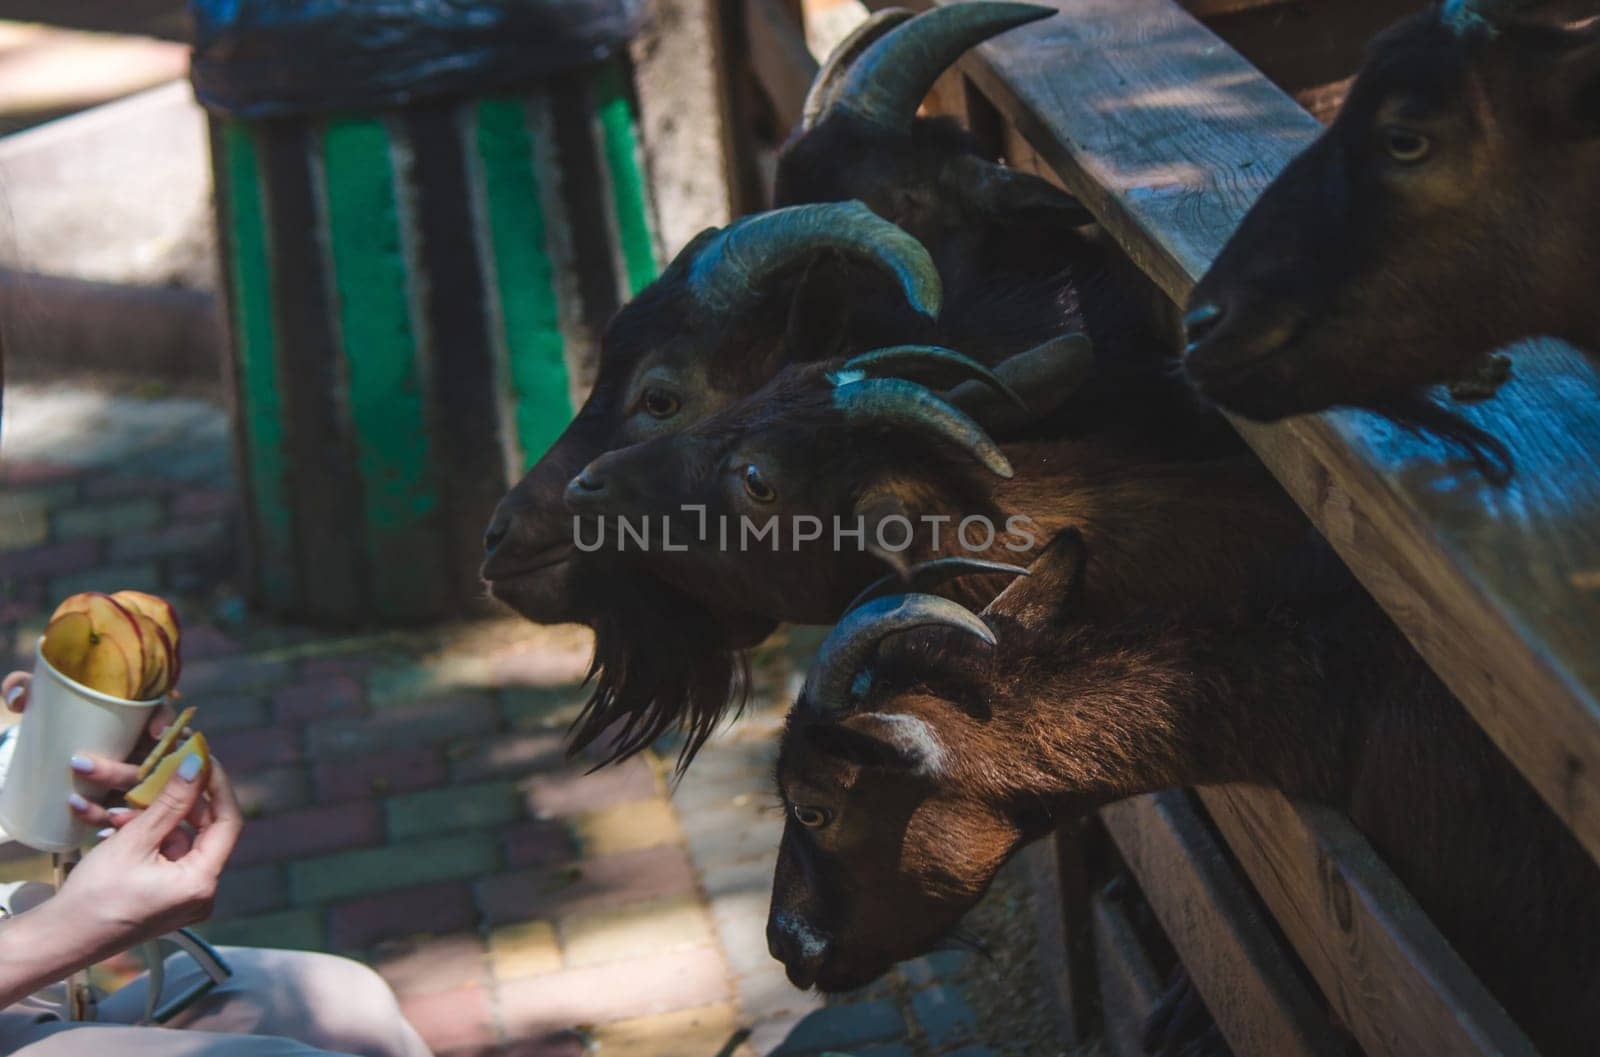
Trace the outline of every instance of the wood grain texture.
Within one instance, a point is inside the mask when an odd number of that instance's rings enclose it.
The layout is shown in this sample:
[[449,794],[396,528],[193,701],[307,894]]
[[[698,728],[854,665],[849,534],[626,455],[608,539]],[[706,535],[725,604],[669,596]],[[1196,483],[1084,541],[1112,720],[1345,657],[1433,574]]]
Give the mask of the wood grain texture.
[[1096,963],[1105,1013],[1104,1043],[1116,1057],[1148,1057],[1142,1043],[1144,1026],[1162,995],[1162,983],[1134,927],[1120,907],[1102,893],[1097,893],[1091,900],[1090,917]]
[[1344,1052],[1342,1042],[1329,1025],[1321,1003],[1303,980],[1291,956],[1275,937],[1268,917],[1184,792],[1171,791],[1130,799],[1102,809],[1102,819],[1233,1051],[1240,1057],[1331,1057]]
[[1535,1057],[1537,1051],[1346,818],[1326,807],[1293,802],[1276,791],[1257,787],[1220,786],[1197,791],[1229,845],[1333,1007],[1338,1019],[1355,1035],[1367,1057],[1406,1057],[1424,1053],[1434,1057]]
[[818,69],[818,63],[808,50],[803,29],[780,0],[744,0],[744,20],[751,64],[784,132],[798,125],[807,92]]
[[[1467,410],[1467,417],[1506,441],[1519,467],[1510,487],[1494,489],[1434,442],[1411,436],[1364,412],[1334,412],[1266,426],[1237,422],[1242,434],[1458,697],[1592,854],[1600,855],[1600,651],[1594,644],[1600,624],[1600,376],[1591,362],[1557,341],[1537,341],[1515,347],[1516,377],[1495,399]],[[1132,258],[1181,304],[1261,190],[1320,130],[1315,120],[1171,0],[1063,0],[1063,14],[999,37],[970,53],[963,67],[1068,189],[1080,196]]]
[[1049,989],[1062,1029],[1061,1042],[1068,1048],[1083,1044],[1098,1028],[1093,952],[1089,927],[1089,889],[1087,859],[1090,844],[1105,839],[1092,819],[1082,819],[1062,825],[1054,834],[1029,846],[1022,855],[1038,910],[1036,953],[1049,981]]

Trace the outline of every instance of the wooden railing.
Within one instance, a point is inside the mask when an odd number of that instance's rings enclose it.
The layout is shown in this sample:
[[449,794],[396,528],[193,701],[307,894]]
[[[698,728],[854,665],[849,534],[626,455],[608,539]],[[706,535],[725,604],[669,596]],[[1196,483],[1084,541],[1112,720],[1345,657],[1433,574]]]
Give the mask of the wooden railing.
[[[1512,484],[1494,487],[1439,447],[1361,413],[1336,412],[1265,426],[1238,421],[1240,433],[1469,712],[1593,856],[1600,853],[1600,381],[1592,362],[1557,341],[1518,345],[1515,380],[1466,416],[1507,442],[1518,464]],[[1221,787],[1138,798],[1102,811],[1101,820],[1235,1052],[1244,1057],[1343,1053],[1338,1022],[1372,1055],[1535,1054],[1533,1047],[1350,823],[1336,813],[1259,788]],[[1221,16],[1216,28],[1234,40],[1261,39],[1268,0],[1118,0],[1053,0],[1064,14],[1014,31],[976,50],[930,96],[929,109],[958,116],[1015,164],[1055,180],[1082,200],[1133,261],[1180,305],[1259,193],[1321,129],[1310,113],[1196,17]],[[1079,862],[1079,838],[1063,836],[1035,862],[1065,896],[1047,941],[1056,950],[1069,1042],[1089,1030],[1096,947],[1101,987],[1126,1002],[1150,1002],[1156,988],[1116,907],[1088,889]],[[787,0],[725,0],[745,34],[724,55],[748,58],[775,120],[788,128],[816,64]],[[1353,3],[1362,36],[1412,5]],[[1294,85],[1307,105],[1323,110],[1329,94]],[[920,10],[945,0],[892,0]],[[1128,1028],[1106,1024],[1112,1043]]]

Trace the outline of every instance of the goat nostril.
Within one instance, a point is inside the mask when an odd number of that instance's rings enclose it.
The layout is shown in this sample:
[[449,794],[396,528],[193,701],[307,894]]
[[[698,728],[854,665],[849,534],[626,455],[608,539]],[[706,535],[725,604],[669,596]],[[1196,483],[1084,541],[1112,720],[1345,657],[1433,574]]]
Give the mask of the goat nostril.
[[484,535],[484,546],[486,553],[493,552],[505,539],[509,533],[511,525],[509,518],[497,517],[490,524]]
[[590,470],[586,469],[571,481],[571,487],[574,491],[592,493],[604,492],[605,486],[605,480],[597,475],[592,475]]
[[1208,335],[1217,329],[1225,314],[1222,308],[1214,302],[1206,302],[1191,309],[1185,316],[1183,322],[1190,349],[1205,340]]

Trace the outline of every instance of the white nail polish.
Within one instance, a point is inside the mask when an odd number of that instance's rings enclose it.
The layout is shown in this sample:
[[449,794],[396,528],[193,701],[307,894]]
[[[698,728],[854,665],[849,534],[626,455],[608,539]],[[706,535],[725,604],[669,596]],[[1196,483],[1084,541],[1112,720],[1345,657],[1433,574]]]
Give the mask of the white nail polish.
[[87,811],[90,806],[89,802],[82,796],[75,792],[69,795],[68,800],[69,806],[78,811]]
[[26,690],[25,686],[21,685],[17,685],[6,691],[4,697],[7,706],[13,706]]

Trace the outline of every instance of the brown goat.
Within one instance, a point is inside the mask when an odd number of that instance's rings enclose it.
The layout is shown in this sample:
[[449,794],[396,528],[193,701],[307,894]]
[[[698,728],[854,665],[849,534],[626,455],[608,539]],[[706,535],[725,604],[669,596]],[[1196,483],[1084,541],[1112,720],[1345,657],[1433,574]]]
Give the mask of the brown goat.
[[1175,616],[1086,625],[1079,621],[1086,551],[1067,533],[979,618],[947,600],[924,595],[880,598],[848,615],[829,637],[787,723],[776,772],[786,812],[768,928],[769,945],[797,985],[833,990],[861,986],[897,961],[927,951],[980,896],[1005,860],[1061,822],[1121,798],[1169,787],[1237,782],[1265,785],[1345,810],[1457,949],[1547,1055],[1588,1055],[1600,1025],[1600,871],[1369,600],[1355,590],[1335,603],[1240,623]]
[[[759,392],[682,432],[603,455],[574,479],[567,494],[579,538],[676,586],[712,612],[743,611],[786,622],[831,623],[884,568],[950,555],[1024,564],[1065,527],[1087,537],[1097,558],[1089,606],[1097,616],[1151,605],[1238,607],[1253,599],[1283,597],[1289,570],[1304,567],[1315,546],[1303,516],[1255,459],[1248,455],[1189,461],[1159,461],[1132,439],[1119,443],[1101,439],[995,445],[974,422],[930,391],[898,377],[868,377],[877,364],[893,375],[914,365],[948,368],[961,360],[947,350],[896,348],[842,361],[788,367]],[[963,576],[956,598],[982,606],[1003,583],[991,575]]]
[[1502,0],[1454,0],[1410,17],[1376,38],[1342,109],[1328,129],[1267,188],[1193,292],[1187,315],[1186,370],[1201,392],[1225,408],[1262,421],[1342,405],[1370,408],[1476,447],[1495,447],[1473,428],[1428,401],[1421,387],[1471,376],[1501,345],[1533,335],[1561,336],[1600,356],[1600,311],[1592,290],[1600,267],[1600,198],[1592,192],[1600,172],[1600,22],[1574,28],[1508,20],[1519,3]]

